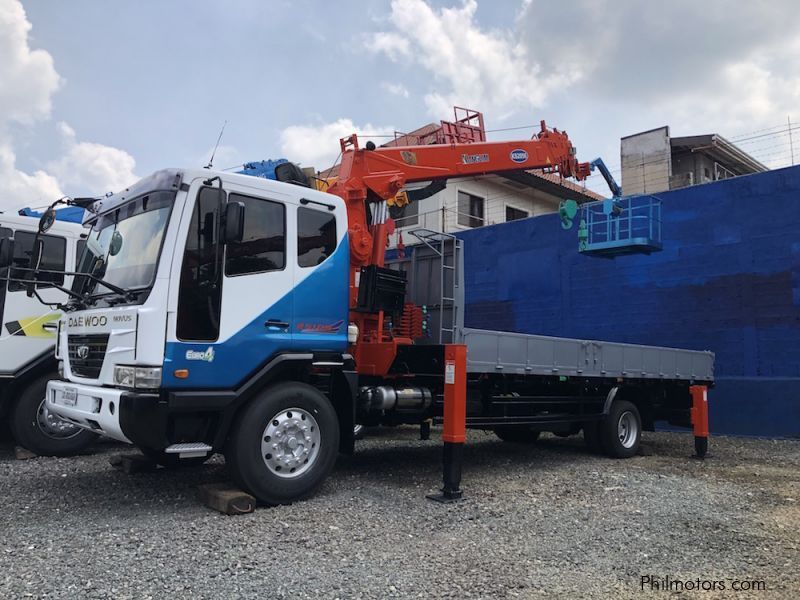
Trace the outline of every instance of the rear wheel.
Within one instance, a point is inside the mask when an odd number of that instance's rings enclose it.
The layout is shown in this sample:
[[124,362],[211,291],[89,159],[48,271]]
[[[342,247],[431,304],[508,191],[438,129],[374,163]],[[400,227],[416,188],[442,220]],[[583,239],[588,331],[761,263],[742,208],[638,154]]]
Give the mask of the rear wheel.
[[47,382],[56,378],[56,374],[48,374],[33,381],[25,387],[20,394],[10,419],[10,426],[13,436],[17,443],[38,455],[47,456],[67,456],[75,454],[83,450],[99,437],[94,433],[69,422],[61,419],[47,410],[45,399]]
[[286,382],[267,388],[242,411],[233,427],[226,451],[226,462],[236,483],[268,505],[286,504],[312,495],[324,481],[334,466],[339,447],[339,427],[335,410],[326,397],[314,387],[299,382]]
[[502,440],[506,442],[519,443],[533,443],[537,441],[541,431],[531,429],[531,426],[499,426],[494,428],[494,433]]
[[623,400],[615,400],[612,405],[608,415],[601,421],[600,432],[601,443],[605,451],[609,456],[617,458],[627,458],[637,454],[641,439],[642,426],[639,411],[633,403]]

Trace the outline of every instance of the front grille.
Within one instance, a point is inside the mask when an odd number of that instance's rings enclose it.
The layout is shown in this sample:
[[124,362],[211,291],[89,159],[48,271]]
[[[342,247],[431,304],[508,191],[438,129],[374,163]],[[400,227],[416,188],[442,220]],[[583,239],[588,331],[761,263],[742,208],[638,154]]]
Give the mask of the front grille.
[[[90,335],[68,335],[68,354],[71,371],[77,376],[94,379],[98,378],[101,370],[107,347],[109,334],[94,334]],[[88,348],[88,353],[85,351],[79,351],[86,356],[81,357],[78,350],[83,347]]]

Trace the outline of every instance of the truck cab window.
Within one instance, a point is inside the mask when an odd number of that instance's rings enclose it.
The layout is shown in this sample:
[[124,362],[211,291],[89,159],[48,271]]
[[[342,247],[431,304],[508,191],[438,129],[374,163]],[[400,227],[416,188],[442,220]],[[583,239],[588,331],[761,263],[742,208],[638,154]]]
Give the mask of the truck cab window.
[[311,267],[321,263],[335,251],[337,241],[335,216],[330,213],[303,207],[299,207],[298,212],[298,263],[300,267]]
[[[35,286],[39,289],[53,286],[50,284],[63,285],[64,281],[66,242],[65,238],[49,235],[40,235],[43,245],[40,269],[47,270],[60,271],[60,273],[40,273],[37,278],[40,282]],[[33,277],[32,272],[20,270],[33,267],[31,260],[35,235],[31,233],[18,231],[15,238],[12,266],[10,277],[14,279],[24,279]],[[9,292],[25,290],[25,283],[10,281],[8,288]]]
[[229,202],[243,202],[245,206],[244,238],[241,242],[231,243],[226,246],[225,275],[232,276],[284,269],[286,262],[286,237],[285,206],[277,202],[231,193],[228,198]]
[[187,235],[181,273],[177,317],[177,338],[184,340],[215,341],[219,335],[222,278],[220,273],[222,248],[218,244],[219,195],[216,189],[204,187],[199,192]]

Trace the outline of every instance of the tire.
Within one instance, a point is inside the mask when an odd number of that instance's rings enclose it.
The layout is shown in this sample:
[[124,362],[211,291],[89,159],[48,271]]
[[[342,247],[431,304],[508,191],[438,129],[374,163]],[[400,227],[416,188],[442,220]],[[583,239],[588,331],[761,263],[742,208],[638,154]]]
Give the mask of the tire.
[[166,468],[173,469],[185,467],[194,467],[202,465],[210,459],[212,455],[211,453],[205,456],[188,458],[181,459],[178,454],[168,454],[162,451],[156,451],[151,449],[139,447],[139,449],[145,457]]
[[600,441],[605,452],[608,456],[616,458],[628,458],[637,454],[641,440],[642,427],[640,414],[635,405],[628,401],[622,400],[614,400],[608,415],[601,421],[600,430]]
[[604,452],[601,440],[600,431],[601,421],[592,421],[584,423],[583,432],[584,441],[587,447],[591,452],[600,454]]
[[339,426],[335,410],[327,398],[314,387],[299,382],[284,382],[265,389],[242,410],[233,426],[226,449],[226,462],[236,483],[263,503],[270,505],[287,504],[310,496],[320,487],[331,471],[338,455],[339,439]]
[[52,379],[56,379],[57,375],[53,373],[38,378],[29,383],[20,393],[11,415],[10,426],[12,434],[16,442],[37,455],[46,456],[69,456],[79,453],[97,439],[97,434],[57,418],[46,410],[45,399],[47,382]]
[[527,444],[534,443],[539,439],[540,431],[531,429],[529,426],[499,426],[494,428],[494,432],[499,438],[505,442],[518,443],[525,443]]

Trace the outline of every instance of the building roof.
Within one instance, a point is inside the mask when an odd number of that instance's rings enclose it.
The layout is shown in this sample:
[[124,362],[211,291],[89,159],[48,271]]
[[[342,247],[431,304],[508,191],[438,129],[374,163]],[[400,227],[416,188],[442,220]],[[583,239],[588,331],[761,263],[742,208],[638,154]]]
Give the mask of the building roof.
[[577,183],[563,178],[558,173],[546,173],[540,170],[523,171],[504,173],[499,176],[511,182],[530,188],[537,189],[555,196],[564,198],[568,196],[580,203],[596,201],[605,199],[605,197],[590,190]]
[[701,135],[669,138],[672,153],[683,151],[692,152],[703,152],[726,167],[735,171],[737,175],[742,175],[763,172],[769,170],[766,166],[742,150],[719,134],[707,134]]

